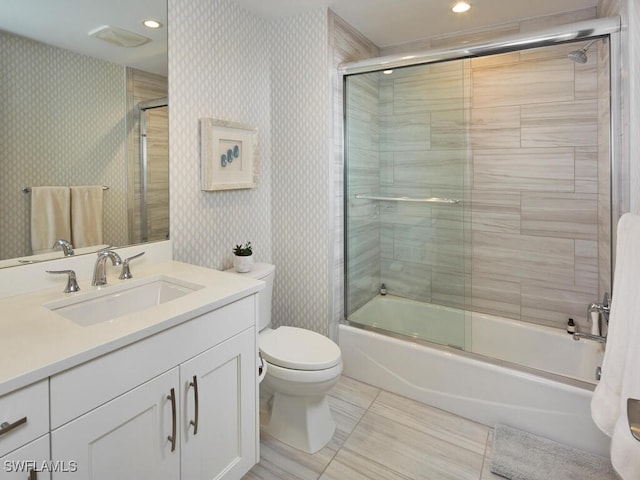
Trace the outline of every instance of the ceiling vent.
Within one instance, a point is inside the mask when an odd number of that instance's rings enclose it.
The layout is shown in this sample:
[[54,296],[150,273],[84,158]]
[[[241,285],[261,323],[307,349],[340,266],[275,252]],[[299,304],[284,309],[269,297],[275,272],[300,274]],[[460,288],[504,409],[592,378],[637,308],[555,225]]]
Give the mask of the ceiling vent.
[[151,39],[142,35],[129,31],[115,27],[104,25],[92,30],[87,34],[90,36],[99,39],[114,45],[127,48],[136,47],[148,43]]

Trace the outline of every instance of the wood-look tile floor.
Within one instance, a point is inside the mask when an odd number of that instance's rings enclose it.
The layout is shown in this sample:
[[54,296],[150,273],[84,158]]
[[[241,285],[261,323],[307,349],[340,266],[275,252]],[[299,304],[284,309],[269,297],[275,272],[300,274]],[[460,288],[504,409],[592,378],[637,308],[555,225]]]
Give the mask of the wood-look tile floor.
[[[343,376],[328,397],[336,425],[336,432],[328,445],[313,455],[292,448],[265,433],[261,433],[261,460],[242,480],[401,480],[418,479],[441,480],[498,480],[502,479],[489,471],[493,429],[486,426]],[[267,415],[262,405],[261,416],[263,422]]]

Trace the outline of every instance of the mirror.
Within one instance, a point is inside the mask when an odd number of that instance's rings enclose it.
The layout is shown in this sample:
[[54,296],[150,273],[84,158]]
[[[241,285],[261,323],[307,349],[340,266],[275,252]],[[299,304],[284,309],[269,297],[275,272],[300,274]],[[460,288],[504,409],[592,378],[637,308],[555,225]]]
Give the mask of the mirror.
[[[0,50],[3,60],[0,66],[0,172],[0,267],[13,266],[48,258],[63,258],[62,250],[35,256],[31,239],[31,188],[36,186],[104,185],[103,201],[102,242],[77,249],[75,253],[94,252],[103,245],[120,246],[167,239],[169,232],[168,200],[167,16],[166,0],[10,0],[3,0],[0,4]],[[160,28],[150,30],[141,22],[152,18],[161,24]],[[132,47],[140,34],[144,43]]]

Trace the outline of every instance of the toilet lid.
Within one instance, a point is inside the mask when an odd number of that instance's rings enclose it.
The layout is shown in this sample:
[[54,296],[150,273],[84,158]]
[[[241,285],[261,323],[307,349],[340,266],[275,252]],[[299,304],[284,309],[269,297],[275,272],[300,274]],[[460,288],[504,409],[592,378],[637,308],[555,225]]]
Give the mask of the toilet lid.
[[339,347],[327,337],[309,330],[293,327],[281,326],[262,338],[261,336],[259,342],[260,350],[265,360],[270,363],[285,368],[309,371],[327,369],[337,365],[341,359],[341,353]]

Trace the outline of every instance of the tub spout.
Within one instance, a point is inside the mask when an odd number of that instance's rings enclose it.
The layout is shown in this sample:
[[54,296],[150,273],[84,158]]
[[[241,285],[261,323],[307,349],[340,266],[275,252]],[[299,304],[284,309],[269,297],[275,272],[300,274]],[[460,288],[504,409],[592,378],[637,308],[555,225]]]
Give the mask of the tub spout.
[[573,335],[573,340],[578,341],[582,338],[599,342],[603,344],[606,344],[606,337],[598,335],[589,334],[580,332],[575,332]]

